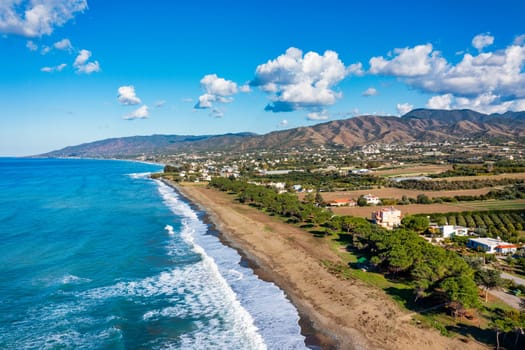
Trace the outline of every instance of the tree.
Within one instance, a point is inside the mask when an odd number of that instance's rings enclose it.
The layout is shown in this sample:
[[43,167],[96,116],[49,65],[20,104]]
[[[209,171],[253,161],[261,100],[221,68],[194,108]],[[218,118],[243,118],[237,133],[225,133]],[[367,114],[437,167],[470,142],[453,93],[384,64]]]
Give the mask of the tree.
[[413,216],[407,215],[409,216],[404,217],[401,222],[404,227],[410,230],[413,230],[419,233],[424,232],[429,226],[429,220],[427,217],[423,216]]
[[[450,277],[446,278],[441,284],[441,287],[447,298],[450,302],[454,302],[461,306],[466,308],[470,308],[478,305],[478,288],[476,284],[470,276],[460,275],[461,276]],[[458,308],[456,308],[456,314]]]
[[503,283],[501,276],[501,271],[495,270],[485,269],[481,269],[475,272],[475,279],[476,283],[483,287],[485,294],[485,303],[487,302],[488,292],[491,289],[501,286]]
[[319,206],[323,205],[324,204],[324,200],[320,193],[319,189],[316,193],[315,198],[315,203]]
[[363,206],[367,206],[367,200],[363,197],[365,196],[360,196],[357,201],[357,205],[362,207]]

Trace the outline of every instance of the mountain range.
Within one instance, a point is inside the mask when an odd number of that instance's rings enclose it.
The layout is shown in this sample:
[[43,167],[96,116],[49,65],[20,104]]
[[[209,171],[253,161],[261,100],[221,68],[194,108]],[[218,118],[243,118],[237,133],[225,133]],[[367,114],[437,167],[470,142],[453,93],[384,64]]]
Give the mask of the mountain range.
[[416,109],[400,117],[367,115],[341,120],[336,120],[315,125],[272,132],[262,135],[247,132],[231,134],[191,136],[171,135],[135,136],[108,139],[64,148],[41,155],[47,157],[77,157],[128,158],[143,155],[166,154],[201,151],[246,151],[260,149],[283,149],[313,147],[317,146],[344,147],[349,148],[371,143],[384,143],[424,141],[453,141],[466,138],[487,141],[496,140],[521,141],[525,134],[525,112],[508,112],[504,114],[484,114],[469,110],[442,110]]

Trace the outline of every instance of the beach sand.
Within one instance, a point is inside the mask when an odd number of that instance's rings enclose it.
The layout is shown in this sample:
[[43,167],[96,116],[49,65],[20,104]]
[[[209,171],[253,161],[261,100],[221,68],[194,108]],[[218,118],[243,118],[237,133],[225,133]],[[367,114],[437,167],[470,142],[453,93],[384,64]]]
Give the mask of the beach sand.
[[235,203],[232,196],[200,185],[188,185],[180,186],[168,182],[184,196],[205,211],[219,232],[223,241],[230,246],[237,249],[251,262],[256,272],[261,278],[276,283],[286,294],[298,310],[302,318],[301,325],[306,336],[312,335],[308,328],[314,328],[315,334],[311,337],[324,349],[463,349],[486,349],[488,348],[470,339],[449,338],[442,336],[434,329],[423,329],[411,324],[411,315],[400,309],[383,291],[368,285],[358,280],[342,280],[327,271],[321,261],[339,261],[337,254],[330,249],[327,241],[321,238],[316,238],[302,230],[263,213],[252,207]]

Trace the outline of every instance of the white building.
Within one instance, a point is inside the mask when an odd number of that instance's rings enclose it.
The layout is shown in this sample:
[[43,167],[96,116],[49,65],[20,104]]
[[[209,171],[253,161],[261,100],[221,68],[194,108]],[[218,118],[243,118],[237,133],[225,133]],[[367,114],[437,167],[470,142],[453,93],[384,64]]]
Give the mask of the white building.
[[442,234],[443,238],[449,238],[452,236],[467,236],[468,234],[468,228],[461,226],[448,225],[444,225],[438,227],[440,233]]
[[491,254],[495,253],[502,254],[507,254],[514,253],[518,250],[518,246],[507,242],[505,242],[499,239],[489,238],[470,238],[466,246],[473,249],[480,249],[486,252]]
[[379,197],[375,196],[371,194],[368,194],[363,196],[363,197],[366,201],[368,206],[369,205],[376,205],[380,203]]
[[377,224],[385,228],[389,229],[393,229],[401,224],[401,211],[392,207],[388,208],[383,208],[380,210],[372,213],[372,219],[373,223]]

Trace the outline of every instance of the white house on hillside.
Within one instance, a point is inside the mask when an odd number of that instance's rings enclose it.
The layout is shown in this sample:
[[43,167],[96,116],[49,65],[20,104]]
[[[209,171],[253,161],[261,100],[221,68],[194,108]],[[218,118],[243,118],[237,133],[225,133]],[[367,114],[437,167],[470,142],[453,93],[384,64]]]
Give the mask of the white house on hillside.
[[383,208],[380,210],[372,213],[372,219],[373,223],[377,224],[385,228],[389,229],[393,229],[401,224],[401,211],[392,207],[388,208]]

